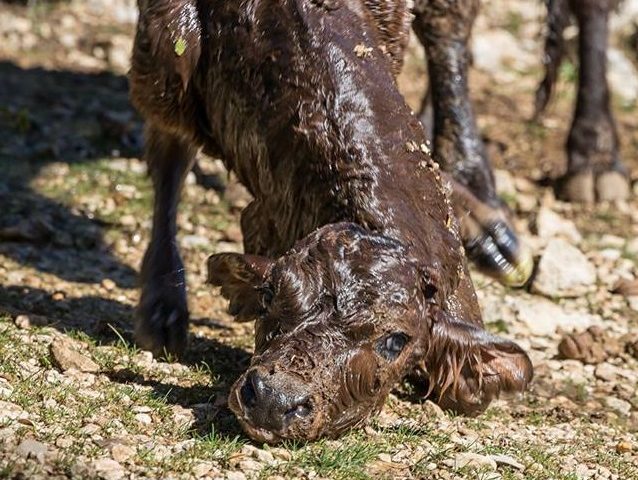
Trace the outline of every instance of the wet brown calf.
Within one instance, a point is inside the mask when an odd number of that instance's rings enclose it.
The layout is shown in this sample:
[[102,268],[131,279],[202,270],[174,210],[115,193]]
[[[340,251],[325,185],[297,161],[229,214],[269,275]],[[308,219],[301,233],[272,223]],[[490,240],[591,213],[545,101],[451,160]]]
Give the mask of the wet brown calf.
[[479,413],[501,392],[523,391],[533,375],[529,358],[516,344],[486,333],[466,265],[455,216],[437,164],[427,155],[425,132],[397,90],[394,76],[399,70],[411,17],[404,1],[318,0],[142,0],[131,73],[131,92],[134,103],[147,120],[147,158],[156,193],[152,237],[142,268],[143,287],[136,326],[136,339],[145,349],[179,354],[186,345],[188,316],[183,268],[176,242],[176,212],[181,186],[199,148],[224,160],[255,198],[242,214],[245,254],[217,254],[209,260],[209,279],[230,302],[230,311],[240,321],[256,321],[255,354],[250,368],[234,385],[228,402],[249,435],[258,440],[307,439],[336,435],[362,422],[380,407],[389,391],[401,378],[417,372],[428,385],[433,398],[445,407],[469,414]]

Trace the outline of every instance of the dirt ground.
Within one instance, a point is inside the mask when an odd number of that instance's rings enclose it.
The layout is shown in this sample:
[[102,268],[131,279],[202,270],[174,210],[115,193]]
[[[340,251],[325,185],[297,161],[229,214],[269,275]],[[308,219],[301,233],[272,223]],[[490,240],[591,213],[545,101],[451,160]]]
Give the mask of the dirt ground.
[[[565,166],[564,142],[570,123],[577,73],[572,54],[563,67],[556,97],[541,123],[530,123],[534,90],[540,76],[543,5],[535,0],[486,0],[475,34],[475,67],[470,81],[479,124],[495,166],[500,192],[516,214],[517,226],[539,260],[537,277],[527,289],[511,290],[473,272],[488,329],[514,339],[529,352],[535,366],[536,378],[525,396],[496,401],[484,415],[474,419],[456,417],[421,399],[407,384],[398,387],[377,419],[340,439],[272,447],[250,443],[225,405],[228,388],[249,363],[252,346],[252,326],[233,323],[225,312],[226,302],[205,284],[205,259],[213,252],[241,249],[238,214],[249,199],[215,160],[201,159],[209,180],[227,184],[223,194],[189,177],[179,218],[181,246],[188,273],[189,300],[193,319],[188,353],[181,363],[162,363],[134,347],[131,334],[133,310],[137,299],[136,276],[150,231],[151,191],[141,156],[142,126],[128,103],[126,75],[136,3],[129,0],[92,0],[51,3],[32,1],[0,4],[0,478],[229,478],[265,478],[590,479],[638,479],[638,344],[631,343],[638,330],[638,290],[629,283],[618,293],[611,293],[618,281],[635,279],[638,272],[638,200],[586,207],[558,202],[549,185]],[[631,48],[635,2],[628,1],[622,14],[615,17],[613,44],[614,105],[622,141],[622,156],[632,178],[638,179],[638,137],[636,51]],[[557,359],[558,345],[564,334],[594,325],[601,327],[609,355],[592,364]],[[415,110],[425,86],[424,54],[412,43],[399,84]]]

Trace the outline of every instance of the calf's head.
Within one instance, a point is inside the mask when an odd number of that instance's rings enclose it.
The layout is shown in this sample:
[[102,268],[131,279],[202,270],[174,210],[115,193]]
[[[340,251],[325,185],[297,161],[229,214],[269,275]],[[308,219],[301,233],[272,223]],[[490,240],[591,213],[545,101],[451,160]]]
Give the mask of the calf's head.
[[450,319],[446,311],[447,295],[438,288],[436,276],[410,257],[404,245],[397,241],[350,224],[336,224],[321,228],[276,260],[250,255],[227,253],[213,255],[209,261],[209,279],[230,301],[230,312],[241,321],[256,320],[255,354],[250,369],[237,380],[230,393],[229,404],[247,433],[258,441],[275,442],[285,439],[311,440],[323,436],[334,436],[360,423],[379,408],[393,386],[418,366],[428,373],[434,391],[448,399],[451,407],[471,412],[484,406],[502,390],[522,390],[531,377],[531,366],[524,352],[516,345],[489,335],[478,327]]

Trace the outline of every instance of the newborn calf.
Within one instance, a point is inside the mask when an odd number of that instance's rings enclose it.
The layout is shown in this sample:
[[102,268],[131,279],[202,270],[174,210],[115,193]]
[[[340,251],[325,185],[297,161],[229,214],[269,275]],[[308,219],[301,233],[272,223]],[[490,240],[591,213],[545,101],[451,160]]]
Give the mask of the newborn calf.
[[405,376],[418,372],[439,404],[466,414],[479,413],[501,392],[523,391],[533,375],[530,360],[518,345],[487,333],[483,328],[479,308],[467,269],[454,213],[437,165],[428,156],[423,128],[398,93],[394,75],[399,71],[411,16],[404,1],[358,0],[142,0],[131,73],[131,98],[147,120],[147,158],[156,193],[152,237],[142,265],[143,287],[135,333],[140,345],[155,352],[181,353],[186,344],[188,315],[183,268],[176,242],[176,212],[181,186],[199,148],[223,160],[255,198],[242,214],[245,255],[230,253],[214,255],[209,260],[209,279],[230,302],[230,311],[240,321],[256,321],[255,354],[250,369],[236,381],[228,403],[252,438],[268,442],[333,436],[364,421],[381,406],[390,389]]

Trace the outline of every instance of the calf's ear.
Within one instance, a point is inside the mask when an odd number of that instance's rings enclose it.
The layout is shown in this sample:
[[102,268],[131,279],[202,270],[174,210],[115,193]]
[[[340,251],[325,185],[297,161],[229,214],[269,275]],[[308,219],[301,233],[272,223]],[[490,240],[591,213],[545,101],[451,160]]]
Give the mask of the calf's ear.
[[235,316],[237,320],[241,322],[254,320],[259,314],[261,310],[261,295],[259,290],[268,271],[274,262],[268,258],[254,255],[246,255],[235,253],[223,253],[210,256],[208,260],[208,283],[221,287],[221,294],[230,301],[229,306],[229,313]]
[[525,351],[516,343],[488,333],[481,327],[457,321],[444,321],[434,322],[425,359],[425,369],[428,373],[431,391],[437,395],[439,406],[467,415],[476,415],[485,410],[491,401],[503,393],[523,392],[533,378],[533,366]]

